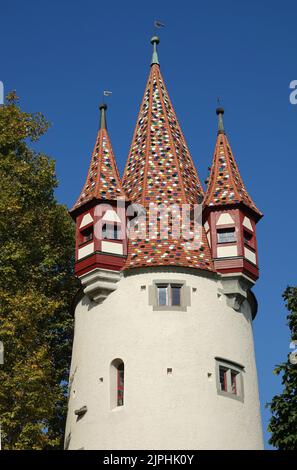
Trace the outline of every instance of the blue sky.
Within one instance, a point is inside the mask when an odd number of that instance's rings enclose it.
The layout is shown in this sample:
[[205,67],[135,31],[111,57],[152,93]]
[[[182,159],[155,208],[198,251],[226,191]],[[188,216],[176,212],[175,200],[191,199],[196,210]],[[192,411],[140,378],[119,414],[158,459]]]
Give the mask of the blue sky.
[[[289,350],[289,332],[286,326],[286,314],[281,295],[287,284],[296,284],[296,217],[295,213],[297,156],[296,136],[297,106],[289,103],[289,83],[297,77],[296,47],[297,39],[296,19],[297,3],[289,0],[285,2],[267,0],[243,2],[233,1],[159,1],[155,7],[153,2],[88,0],[80,1],[11,0],[1,3],[1,46],[0,79],[4,82],[5,90],[16,89],[24,109],[31,111],[42,111],[52,123],[52,127],[37,147],[54,158],[60,183],[56,194],[59,201],[72,206],[84,182],[98,126],[98,106],[104,89],[112,90],[113,94],[108,100],[108,127],[121,173],[127,156],[138,111],[148,73],[151,54],[150,38],[153,32],[153,19],[161,19],[167,26],[160,31],[159,57],[163,76],[201,179],[205,179],[214,149],[216,134],[216,100],[219,95],[225,108],[225,126],[244,181],[255,202],[265,215],[258,225],[258,236],[261,276],[254,290],[259,300],[259,312],[254,324],[254,330],[264,431],[270,414],[263,406],[273,395],[281,390],[280,381],[272,372],[274,365],[284,360]],[[266,447],[268,435],[265,430]]]

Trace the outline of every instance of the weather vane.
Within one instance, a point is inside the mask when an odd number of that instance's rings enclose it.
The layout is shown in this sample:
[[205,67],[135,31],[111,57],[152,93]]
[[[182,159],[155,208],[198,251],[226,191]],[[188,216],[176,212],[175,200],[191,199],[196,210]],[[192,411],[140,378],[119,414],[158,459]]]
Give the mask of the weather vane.
[[104,90],[103,93],[103,104],[105,101],[105,97],[111,96],[112,95],[112,91],[110,91]]
[[161,27],[165,27],[165,24],[159,20],[155,20],[154,22],[154,26],[155,30],[158,29],[163,28]]

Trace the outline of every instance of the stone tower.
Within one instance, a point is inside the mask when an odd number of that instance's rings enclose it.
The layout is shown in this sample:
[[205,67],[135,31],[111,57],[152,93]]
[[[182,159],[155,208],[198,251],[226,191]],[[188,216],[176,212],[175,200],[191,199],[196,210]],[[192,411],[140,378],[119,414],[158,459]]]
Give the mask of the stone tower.
[[258,261],[255,225],[262,216],[246,191],[223,126],[223,109],[218,109],[219,129],[208,185],[205,195],[161,74],[157,51],[158,37],[152,37],[153,53],[151,67],[122,181],[119,176],[106,126],[106,105],[101,106],[100,126],[86,183],[78,200],[70,212],[76,223],[76,255],[75,272],[83,285],[74,302],[75,328],[69,386],[69,403],[65,439],[65,449],[261,449],[263,444],[252,326],[257,310],[257,302],[251,289],[258,276]]

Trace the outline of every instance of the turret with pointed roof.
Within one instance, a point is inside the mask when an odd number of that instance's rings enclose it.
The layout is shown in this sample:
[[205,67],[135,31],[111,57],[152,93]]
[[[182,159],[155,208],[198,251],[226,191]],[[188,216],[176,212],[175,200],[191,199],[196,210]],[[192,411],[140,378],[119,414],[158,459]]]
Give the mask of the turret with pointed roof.
[[215,150],[211,170],[204,201],[204,207],[243,203],[247,207],[254,212],[256,217],[260,218],[262,215],[255,205],[248,193],[243,182],[234,157],[226,134],[224,128],[223,119],[224,109],[220,106],[216,111],[218,118],[218,132]]
[[218,118],[218,131],[213,160],[204,201],[204,218],[206,222],[205,226],[209,242],[211,246],[215,268],[220,272],[226,274],[234,273],[238,271],[243,273],[254,280],[258,278],[258,260],[255,227],[256,223],[262,216],[246,189],[230,146],[224,127],[223,119],[224,109],[220,106],[216,111]]
[[103,269],[117,271],[122,268],[126,257],[126,243],[122,236],[122,224],[125,224],[125,206],[118,206],[116,201],[125,199],[125,197],[107,129],[106,118],[107,105],[102,103],[99,107],[100,111],[100,124],[86,181],[81,193],[70,213],[76,223],[76,254],[75,273],[80,277],[96,269]]
[[72,212],[93,199],[99,200],[114,200],[118,197],[124,196],[121,181],[107,129],[106,116],[107,105],[104,103],[99,106],[100,112],[100,126],[98,131],[96,140],[86,181],[81,193],[71,211]]
[[[203,190],[186,142],[168,94],[160,69],[157,51],[158,37],[154,36],[151,40],[153,47],[153,53],[150,72],[140,109],[123,178],[123,186],[128,198],[133,202],[141,204],[148,210],[150,203],[169,206],[173,205],[198,204],[203,196]],[[191,250],[186,248],[186,243],[184,239],[172,239],[165,240],[161,238],[160,230],[157,229],[153,240],[147,236],[145,240],[135,240],[130,241],[128,257],[126,267],[137,267],[167,265],[185,266],[212,270],[212,263],[208,245],[203,229],[198,245],[200,245],[197,249]],[[147,215],[146,227],[149,231],[149,223]]]

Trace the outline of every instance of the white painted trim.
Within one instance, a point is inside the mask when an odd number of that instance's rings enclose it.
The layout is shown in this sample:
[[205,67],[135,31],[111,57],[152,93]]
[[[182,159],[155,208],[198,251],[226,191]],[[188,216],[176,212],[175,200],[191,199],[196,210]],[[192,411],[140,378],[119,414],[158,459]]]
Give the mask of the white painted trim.
[[117,243],[106,241],[102,241],[102,243],[101,248],[103,252],[111,253],[116,254],[122,255],[123,253],[123,247],[122,243]]
[[78,249],[78,259],[80,259],[94,252],[94,242],[92,242],[87,245],[83,246],[84,247]]
[[243,222],[243,226],[247,228],[252,231],[253,231],[253,228],[251,222],[249,218],[245,216]]
[[256,264],[256,254],[252,251],[246,247],[244,248],[244,252],[245,258],[246,258],[253,263]]
[[234,224],[235,223],[233,219],[229,213],[221,213],[216,223],[216,225]]
[[218,246],[217,249],[217,257],[219,258],[226,257],[230,257],[237,256],[238,254],[237,245],[233,245],[229,246]]
[[80,225],[79,228],[81,228],[89,224],[90,222],[91,224],[94,220],[89,212],[87,215],[86,213],[83,217]]
[[121,221],[121,220],[116,212],[112,210],[107,210],[102,219],[102,221],[116,222],[120,223]]

